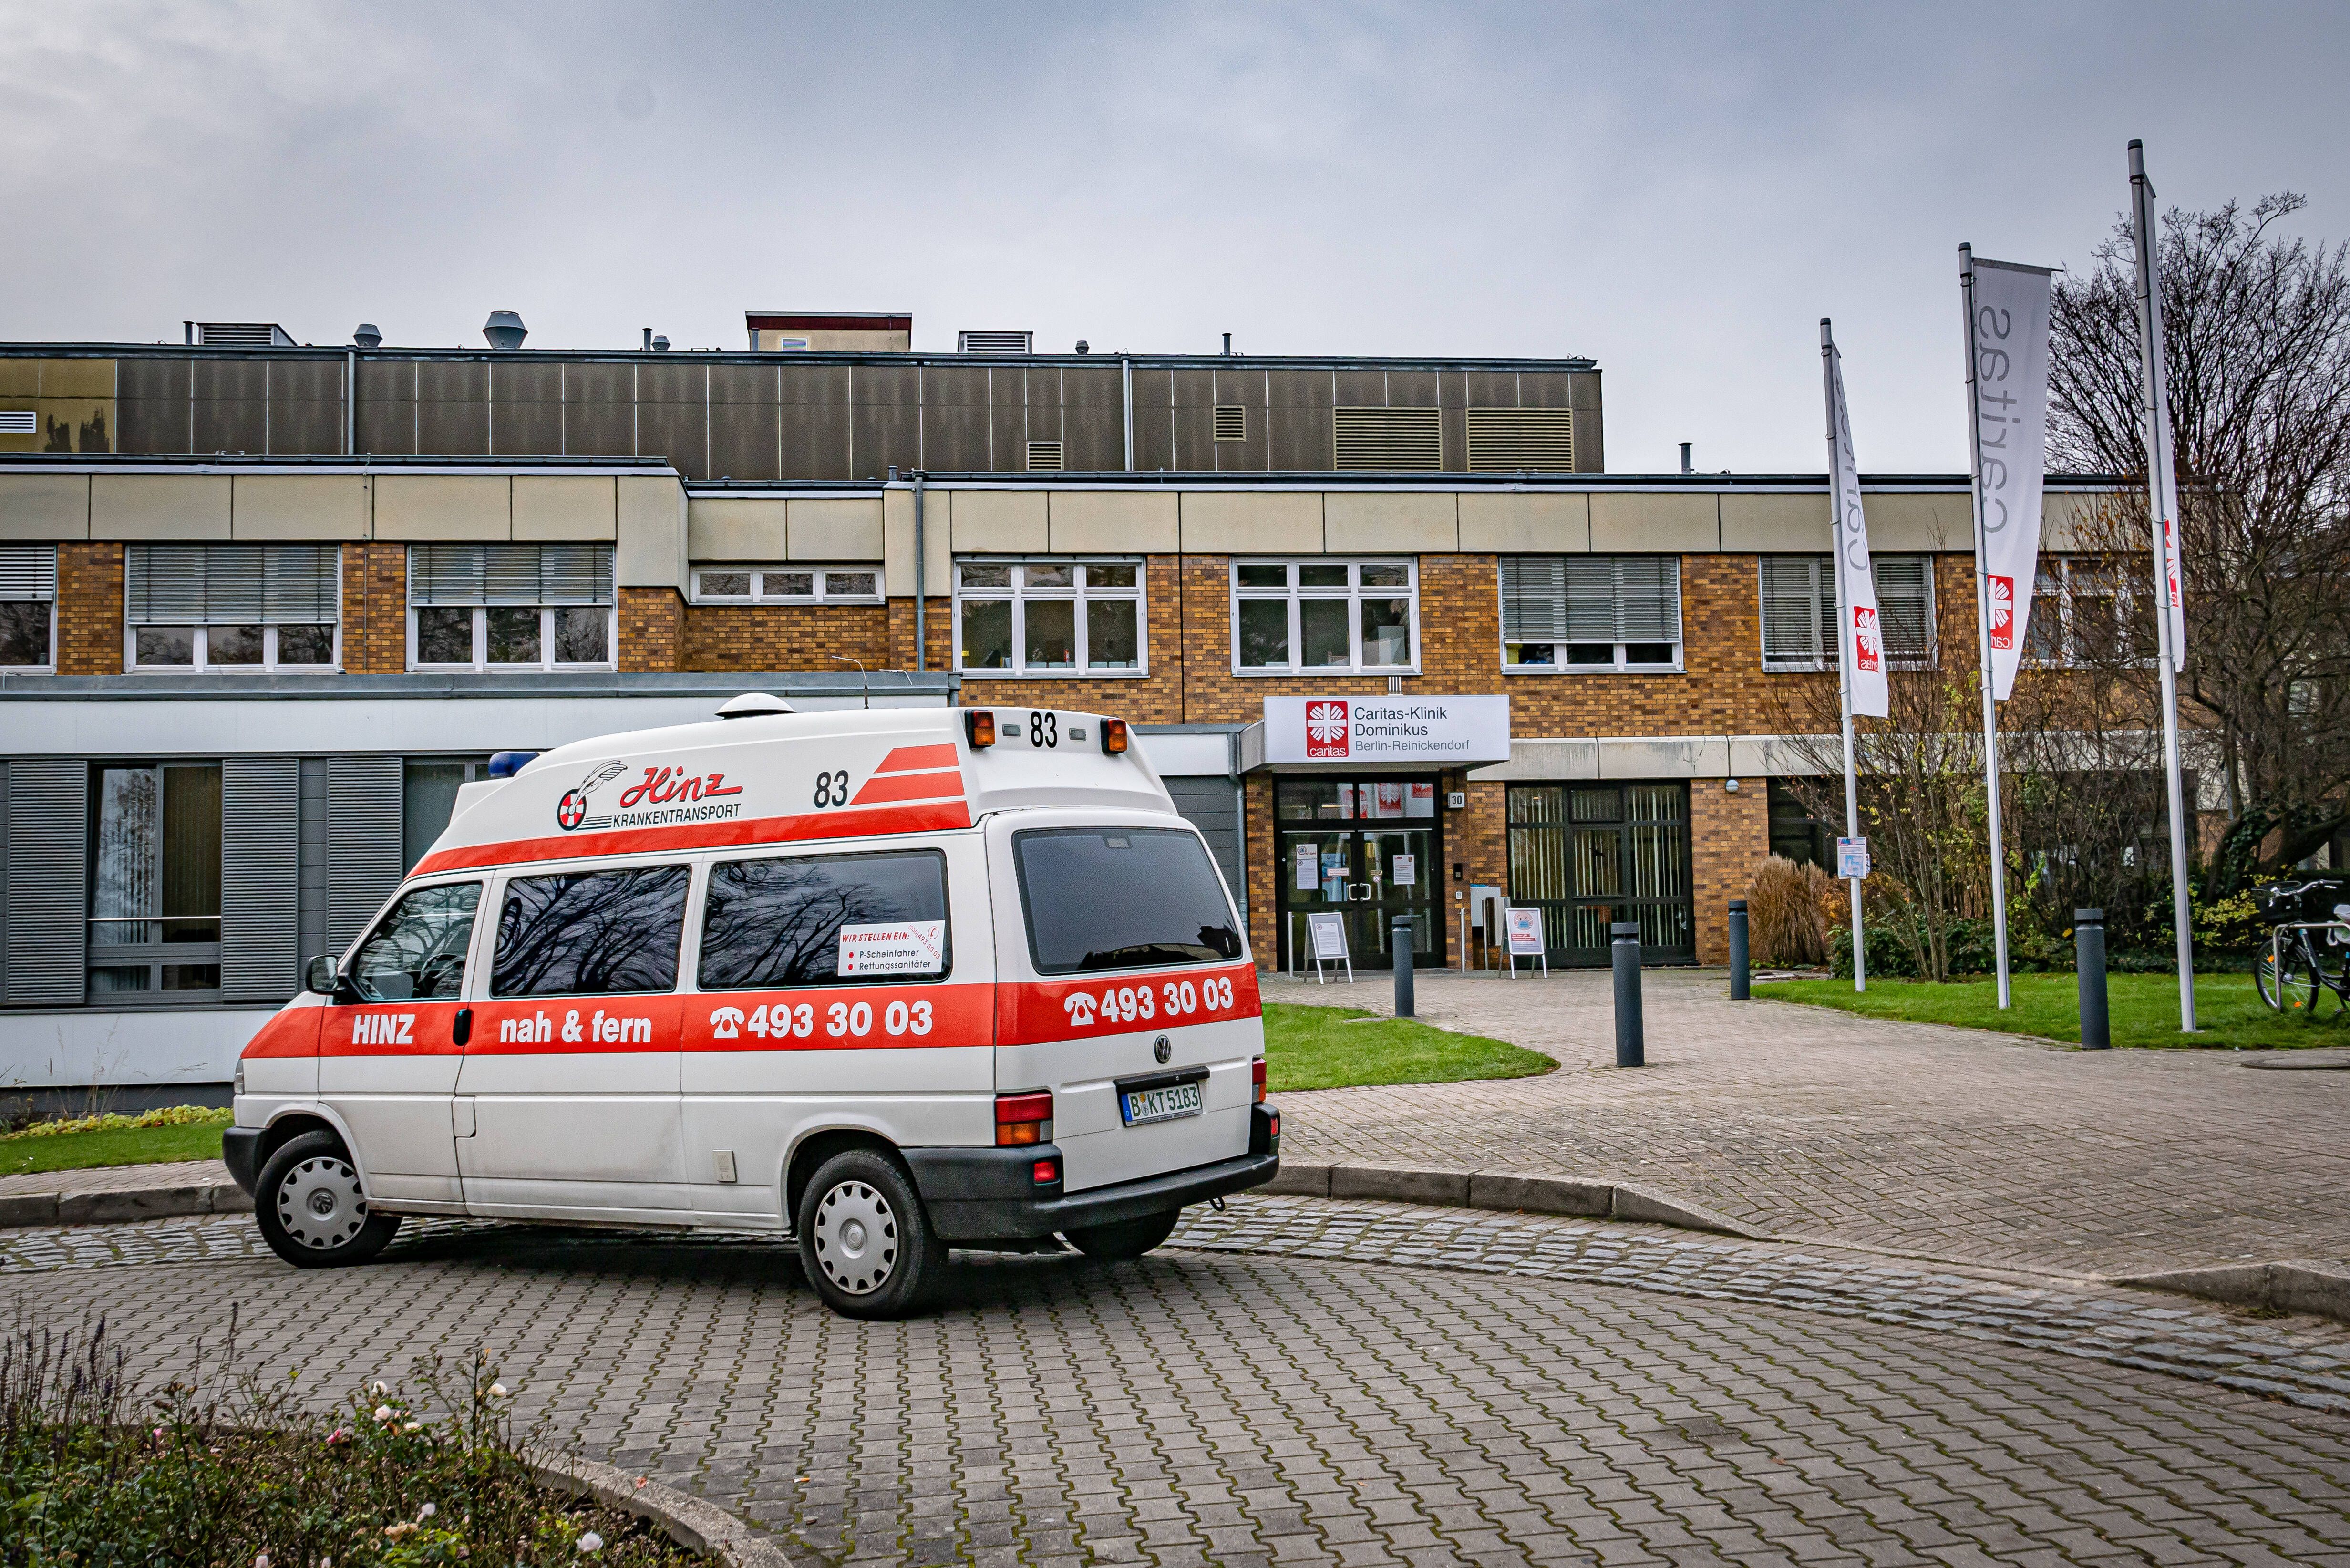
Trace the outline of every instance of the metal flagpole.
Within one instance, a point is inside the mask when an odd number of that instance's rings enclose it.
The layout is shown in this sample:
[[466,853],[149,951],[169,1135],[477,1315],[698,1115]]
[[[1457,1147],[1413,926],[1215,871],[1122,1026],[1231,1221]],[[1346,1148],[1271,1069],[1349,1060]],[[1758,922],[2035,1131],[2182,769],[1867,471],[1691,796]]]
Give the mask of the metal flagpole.
[[[1970,490],[1975,556],[1974,587],[1977,603],[1991,877],[1994,918],[1998,1009],[2008,1010],[2012,1004],[1999,763],[1996,738],[1996,710],[1990,622],[1987,544],[1981,481],[1981,414],[1977,395],[1977,373],[1974,343],[1974,280],[1970,244],[1960,245],[1970,470]],[[2018,585],[2017,594],[2029,593],[2029,585]]]
[[[1837,666],[1846,815],[1846,837],[1859,838],[1854,722],[1849,660],[1852,641],[1850,601],[1847,594],[1837,482],[1837,416],[1834,367],[1835,350],[1830,318],[1820,319],[1829,457],[1828,476],[1837,603]],[[1854,981],[1856,993],[1866,990],[1861,879],[1849,877],[1853,937]]]
[[2138,308],[2146,400],[2146,433],[2168,802],[2181,1032],[2197,1033],[2192,960],[2192,941],[2174,649],[2170,538],[2178,520],[2171,515],[2164,476],[2171,472],[2173,461],[2164,405],[2167,390],[2157,280],[2154,189],[2145,172],[2142,141],[2133,139],[2128,145]]

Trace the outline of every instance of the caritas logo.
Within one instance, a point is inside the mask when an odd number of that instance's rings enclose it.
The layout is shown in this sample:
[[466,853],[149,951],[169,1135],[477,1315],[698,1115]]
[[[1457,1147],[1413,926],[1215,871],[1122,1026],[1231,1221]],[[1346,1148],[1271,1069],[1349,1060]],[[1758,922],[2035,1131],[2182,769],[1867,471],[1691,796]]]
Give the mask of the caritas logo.
[[1880,643],[1876,612],[1866,606],[1854,607],[1855,624],[1856,659],[1857,669],[1866,671],[1878,671],[1882,669]]
[[1350,729],[1347,704],[1342,701],[1317,701],[1307,703],[1305,711],[1306,756],[1310,759],[1348,759]]
[[1986,574],[1989,589],[1988,607],[1991,647],[1997,650],[2012,650],[2013,647],[2014,614],[2014,583],[2012,577]]

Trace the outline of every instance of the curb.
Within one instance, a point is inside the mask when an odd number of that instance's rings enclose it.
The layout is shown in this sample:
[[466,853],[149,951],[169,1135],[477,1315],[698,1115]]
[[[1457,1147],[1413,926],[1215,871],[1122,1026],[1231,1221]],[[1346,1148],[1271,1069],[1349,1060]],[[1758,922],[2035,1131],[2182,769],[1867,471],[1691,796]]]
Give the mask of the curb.
[[252,1212],[252,1199],[231,1181],[151,1188],[78,1191],[70,1189],[0,1196],[0,1228],[131,1221],[164,1217]]
[[575,1493],[591,1495],[600,1502],[654,1522],[678,1545],[711,1555],[730,1568],[792,1568],[790,1558],[741,1519],[702,1500],[660,1483],[638,1478],[612,1466],[575,1459],[528,1460],[530,1469],[543,1482]]
[[1254,1190],[1275,1194],[1396,1201],[1440,1206],[1659,1223],[1752,1240],[1769,1240],[1768,1233],[1642,1186],[1533,1173],[1422,1168],[1399,1166],[1314,1164],[1284,1160],[1274,1180]]
[[2314,1315],[2350,1323],[2350,1276],[2310,1265],[2288,1261],[2182,1271],[2117,1278],[2110,1282],[2196,1297],[2222,1303]]

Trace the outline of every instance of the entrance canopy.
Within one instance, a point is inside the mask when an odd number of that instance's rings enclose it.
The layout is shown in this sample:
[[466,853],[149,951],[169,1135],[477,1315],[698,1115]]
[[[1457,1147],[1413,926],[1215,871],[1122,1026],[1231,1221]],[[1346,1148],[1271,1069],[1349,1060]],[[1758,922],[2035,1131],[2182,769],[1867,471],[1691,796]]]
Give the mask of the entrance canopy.
[[1243,771],[1270,769],[1285,773],[1425,773],[1431,769],[1477,766],[1508,760],[1511,753],[1508,696],[1348,696],[1266,697],[1263,720],[1241,732]]

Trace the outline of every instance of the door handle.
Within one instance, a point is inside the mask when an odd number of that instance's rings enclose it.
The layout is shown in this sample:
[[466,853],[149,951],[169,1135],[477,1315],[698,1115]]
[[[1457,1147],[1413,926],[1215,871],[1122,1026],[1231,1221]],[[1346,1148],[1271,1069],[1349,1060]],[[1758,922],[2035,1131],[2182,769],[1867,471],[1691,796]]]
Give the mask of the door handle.
[[452,1021],[451,1039],[453,1044],[461,1048],[469,1043],[472,1024],[472,1009],[468,1006],[458,1009]]

